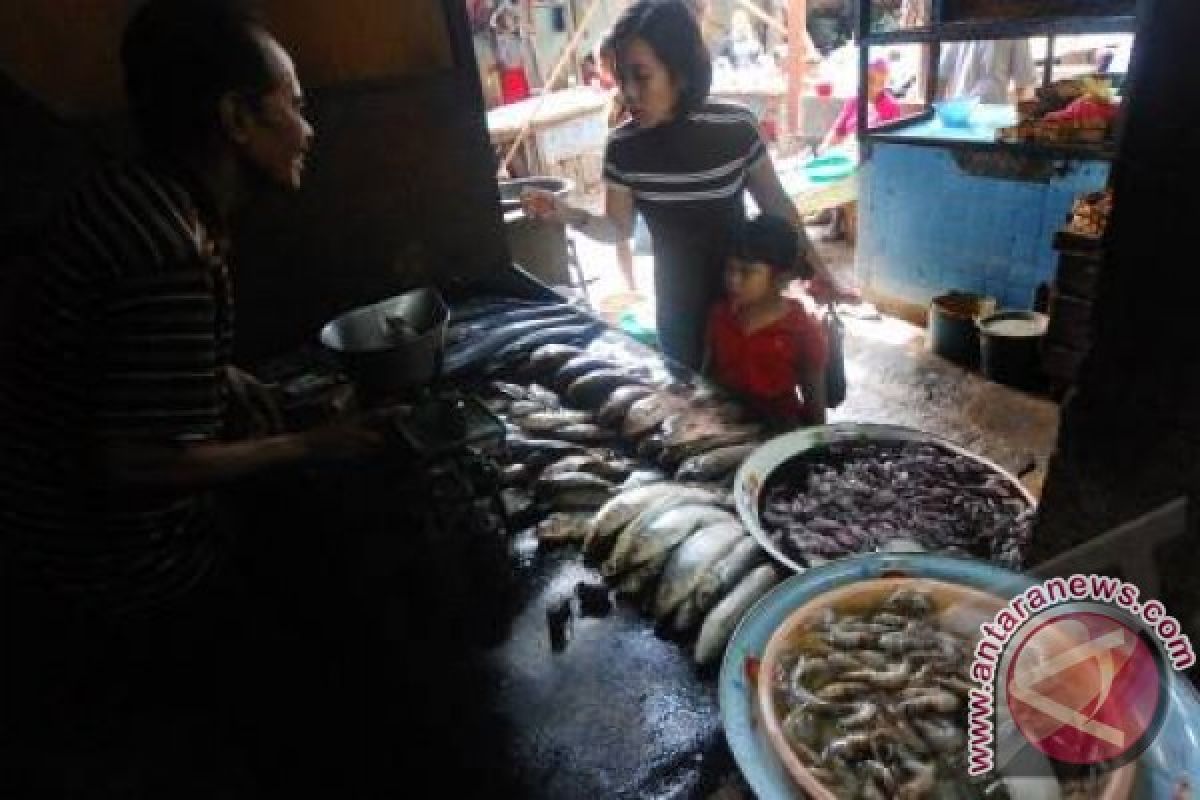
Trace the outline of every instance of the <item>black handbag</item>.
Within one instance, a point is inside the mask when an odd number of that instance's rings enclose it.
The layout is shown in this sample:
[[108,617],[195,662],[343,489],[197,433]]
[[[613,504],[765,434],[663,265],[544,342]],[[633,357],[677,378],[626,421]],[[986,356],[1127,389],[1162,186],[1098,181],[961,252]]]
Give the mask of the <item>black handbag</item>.
[[832,303],[830,303],[824,315],[823,321],[828,349],[828,358],[825,377],[826,389],[826,408],[836,408],[844,402],[847,388],[844,359],[844,326]]

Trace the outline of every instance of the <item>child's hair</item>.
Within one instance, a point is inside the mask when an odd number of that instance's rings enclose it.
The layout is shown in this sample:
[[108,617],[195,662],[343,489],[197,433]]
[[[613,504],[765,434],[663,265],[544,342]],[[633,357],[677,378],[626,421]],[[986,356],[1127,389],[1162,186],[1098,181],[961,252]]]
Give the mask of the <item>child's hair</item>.
[[757,218],[744,222],[738,229],[734,237],[731,255],[747,262],[762,262],[778,272],[784,272],[803,279],[812,278],[812,269],[806,260],[798,263],[799,249],[797,233],[790,223],[781,217],[761,213]]

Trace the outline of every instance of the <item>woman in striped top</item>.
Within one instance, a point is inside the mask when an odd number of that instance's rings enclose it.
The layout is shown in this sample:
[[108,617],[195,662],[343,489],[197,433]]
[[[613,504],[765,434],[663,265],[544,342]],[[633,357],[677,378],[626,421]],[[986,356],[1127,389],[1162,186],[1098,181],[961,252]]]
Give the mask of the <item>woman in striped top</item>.
[[637,0],[618,21],[611,35],[617,50],[620,86],[632,119],[610,133],[603,163],[607,188],[604,214],[597,215],[570,205],[546,192],[528,191],[524,197],[526,212],[536,216],[562,221],[598,240],[613,243],[630,238],[635,210],[645,216],[653,237],[658,337],[667,356],[688,367],[698,369],[703,353],[704,323],[709,308],[721,293],[721,276],[731,234],[745,218],[743,193],[747,188],[761,210],[787,219],[799,233],[801,258],[807,259],[819,278],[837,287],[804,233],[798,213],[782,187],[751,112],[740,106],[708,100],[712,64],[695,20],[683,0]]

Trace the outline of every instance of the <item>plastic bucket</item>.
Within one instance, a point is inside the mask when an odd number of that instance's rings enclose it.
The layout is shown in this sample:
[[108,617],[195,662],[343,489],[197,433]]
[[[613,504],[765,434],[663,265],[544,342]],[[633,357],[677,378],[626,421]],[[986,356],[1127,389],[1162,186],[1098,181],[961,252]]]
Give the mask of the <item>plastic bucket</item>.
[[1030,390],[1039,388],[1043,378],[1041,366],[1041,347],[1048,325],[1048,316],[1034,311],[1002,311],[980,320],[979,331],[982,373],[990,380],[1020,389]]
[[931,302],[928,318],[928,338],[932,352],[964,367],[975,368],[979,365],[980,351],[978,320],[994,313],[996,308],[996,300],[990,297],[962,292],[951,292],[934,298]]

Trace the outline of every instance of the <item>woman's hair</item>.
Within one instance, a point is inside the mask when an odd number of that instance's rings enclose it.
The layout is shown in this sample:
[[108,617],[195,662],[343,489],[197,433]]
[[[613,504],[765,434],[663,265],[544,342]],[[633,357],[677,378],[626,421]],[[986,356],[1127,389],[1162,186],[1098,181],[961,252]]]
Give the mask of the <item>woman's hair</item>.
[[770,214],[761,215],[740,225],[733,238],[731,255],[748,263],[762,262],[778,272],[784,272],[805,279],[812,277],[812,267],[805,262],[798,264],[799,248],[797,232],[787,220]]
[[618,20],[610,35],[619,63],[623,52],[634,39],[641,39],[653,50],[656,56],[665,66],[679,88],[677,111],[686,112],[701,106],[708,97],[712,76],[711,59],[692,11],[683,0],[637,0]]
[[270,89],[274,80],[263,44],[265,30],[253,7],[238,0],[151,0],[140,7],[126,27],[121,47],[125,87],[132,117],[146,148],[157,153],[179,153],[200,145],[219,125],[218,108],[221,97],[229,92],[244,92],[255,96]]

